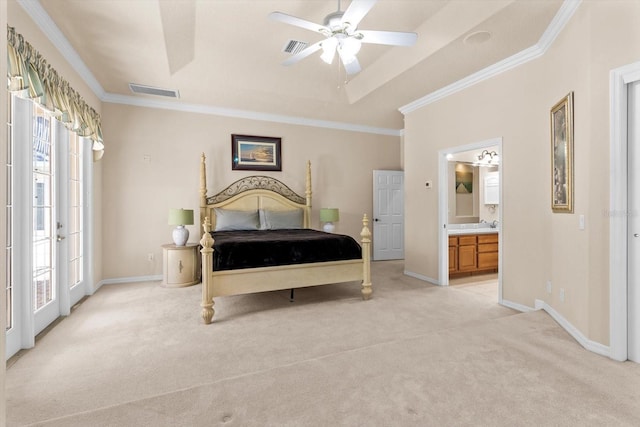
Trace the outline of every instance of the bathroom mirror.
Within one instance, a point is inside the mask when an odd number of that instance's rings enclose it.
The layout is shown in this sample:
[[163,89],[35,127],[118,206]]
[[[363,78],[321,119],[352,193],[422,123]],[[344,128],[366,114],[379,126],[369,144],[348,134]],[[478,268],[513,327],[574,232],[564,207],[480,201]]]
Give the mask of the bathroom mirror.
[[449,223],[473,223],[479,221],[478,215],[479,197],[479,167],[465,162],[449,162],[449,180],[450,184],[449,195]]

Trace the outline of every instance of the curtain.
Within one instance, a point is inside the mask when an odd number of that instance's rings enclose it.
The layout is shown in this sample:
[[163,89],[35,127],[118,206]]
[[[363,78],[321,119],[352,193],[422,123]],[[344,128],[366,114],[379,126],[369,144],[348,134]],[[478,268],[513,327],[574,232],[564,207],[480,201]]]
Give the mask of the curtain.
[[90,138],[93,142],[93,148],[101,158],[104,148],[101,126],[101,120],[99,114],[87,104],[84,100],[55,69],[51,67],[38,51],[25,41],[22,35],[15,32],[15,28],[7,26],[7,32],[8,45],[7,52],[8,90],[21,96],[29,98],[36,102],[64,124],[66,128],[84,137]]

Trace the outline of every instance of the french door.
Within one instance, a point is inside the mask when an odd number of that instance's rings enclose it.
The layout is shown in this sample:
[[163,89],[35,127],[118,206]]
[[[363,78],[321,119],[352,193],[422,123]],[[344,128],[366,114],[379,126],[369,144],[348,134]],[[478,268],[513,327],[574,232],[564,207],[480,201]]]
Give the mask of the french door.
[[84,277],[87,270],[86,237],[84,226],[86,192],[83,184],[87,162],[83,154],[88,143],[67,129],[33,102],[12,96],[7,174],[9,184],[7,202],[7,266],[7,358],[16,353],[19,349],[33,347],[36,336],[61,315],[69,314],[71,306],[86,294]]

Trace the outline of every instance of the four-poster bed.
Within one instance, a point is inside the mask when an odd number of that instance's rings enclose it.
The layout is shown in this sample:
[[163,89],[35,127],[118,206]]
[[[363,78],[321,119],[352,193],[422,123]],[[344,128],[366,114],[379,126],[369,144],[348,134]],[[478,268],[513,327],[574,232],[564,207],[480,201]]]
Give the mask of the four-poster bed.
[[[249,176],[236,181],[216,195],[207,196],[206,173],[206,157],[202,153],[200,165],[200,222],[204,231],[201,241],[202,249],[202,318],[206,324],[211,323],[214,313],[214,297],[280,290],[361,280],[361,293],[364,300],[371,297],[370,259],[371,233],[368,227],[368,218],[364,214],[360,245],[348,236],[337,235],[310,229],[311,219],[311,164],[307,161],[305,197],[300,196],[276,178],[264,176]],[[263,239],[273,240],[271,236],[277,236],[277,249],[272,249]],[[265,263],[257,266],[248,260]],[[317,240],[321,250],[316,246],[310,246]],[[241,255],[234,258],[236,251]]]

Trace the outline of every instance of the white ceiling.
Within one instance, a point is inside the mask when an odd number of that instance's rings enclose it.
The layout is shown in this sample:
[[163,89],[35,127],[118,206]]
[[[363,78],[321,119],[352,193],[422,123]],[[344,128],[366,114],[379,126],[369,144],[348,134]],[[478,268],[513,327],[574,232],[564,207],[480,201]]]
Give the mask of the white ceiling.
[[[321,24],[326,15],[337,10],[337,0],[195,0],[195,36],[193,60],[172,74],[169,69],[159,5],[158,1],[177,3],[193,0],[39,0],[42,6],[95,77],[106,93],[164,100],[150,95],[133,95],[127,86],[129,82],[178,90],[181,99],[166,101],[348,123],[379,128],[403,129],[403,118],[398,108],[537,44],[562,4],[562,0],[379,0],[359,25],[360,29],[417,32],[419,41],[413,47],[393,47],[365,44],[358,55],[363,70],[345,83],[345,75],[336,62],[330,66],[321,61],[317,53],[290,67],[280,65],[289,56],[281,51],[287,41],[292,39],[314,43],[322,38],[320,34],[267,19],[270,12],[279,11]],[[490,32],[492,36],[487,42],[478,44],[463,42],[466,36],[480,30]],[[349,1],[343,0],[341,10],[347,9]]]

